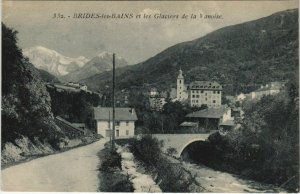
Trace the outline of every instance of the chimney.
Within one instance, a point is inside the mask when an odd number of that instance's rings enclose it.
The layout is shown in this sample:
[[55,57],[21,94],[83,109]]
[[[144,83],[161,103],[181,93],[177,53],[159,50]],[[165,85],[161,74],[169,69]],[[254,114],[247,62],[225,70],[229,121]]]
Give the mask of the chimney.
[[132,115],[134,111],[133,108],[130,108],[129,112],[130,112]]

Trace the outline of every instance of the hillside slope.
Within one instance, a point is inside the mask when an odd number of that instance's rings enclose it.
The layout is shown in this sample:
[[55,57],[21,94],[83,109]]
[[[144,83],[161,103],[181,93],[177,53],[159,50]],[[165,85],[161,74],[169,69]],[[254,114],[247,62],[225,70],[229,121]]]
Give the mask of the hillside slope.
[[58,83],[60,82],[58,78],[55,76],[44,70],[40,69],[38,69],[39,72],[42,80],[45,82]]
[[60,128],[55,122],[51,107],[51,98],[41,77],[39,70],[34,67],[23,55],[21,50],[17,45],[17,32],[7,27],[2,22],[2,44],[4,49],[2,49],[2,76],[1,117],[2,121],[1,126],[1,168],[6,167],[20,161],[51,153],[89,142],[95,140],[87,137],[82,133],[76,133],[77,131],[68,132],[64,128]]
[[[247,92],[256,88],[259,84],[275,80],[286,80],[290,77],[298,73],[298,9],[293,9],[276,13],[270,16],[253,21],[226,27],[215,31],[201,38],[188,42],[184,42],[173,46],[167,49],[153,57],[141,63],[131,66],[119,69],[116,73],[117,87],[122,88],[126,88],[134,85],[139,86],[148,83],[162,89],[170,89],[171,86],[175,86],[179,67],[183,70],[187,83],[193,80],[215,80],[220,82],[224,87],[224,91],[228,94],[234,94],[240,92]],[[97,90],[102,88],[111,81],[111,72],[106,72],[83,80],[91,89]]]

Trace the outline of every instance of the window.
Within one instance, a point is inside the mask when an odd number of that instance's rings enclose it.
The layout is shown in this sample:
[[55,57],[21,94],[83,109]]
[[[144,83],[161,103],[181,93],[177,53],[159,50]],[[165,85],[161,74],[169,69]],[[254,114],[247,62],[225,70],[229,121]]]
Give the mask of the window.
[[116,121],[115,124],[116,126],[120,126],[120,121]]
[[220,92],[221,91],[217,91],[218,95]]
[[203,93],[203,90],[200,92]]
[[215,94],[215,91],[212,92]]
[[129,126],[129,121],[126,121],[126,126]]
[[213,99],[213,103],[216,103],[215,99],[214,101]]
[[204,99],[207,101],[207,98]]
[[197,98],[199,98],[199,95],[196,95]]
[[126,130],[126,134],[128,137],[129,133],[129,130]]
[[192,95],[193,99],[195,96],[196,95]]
[[179,82],[181,85],[181,80]]

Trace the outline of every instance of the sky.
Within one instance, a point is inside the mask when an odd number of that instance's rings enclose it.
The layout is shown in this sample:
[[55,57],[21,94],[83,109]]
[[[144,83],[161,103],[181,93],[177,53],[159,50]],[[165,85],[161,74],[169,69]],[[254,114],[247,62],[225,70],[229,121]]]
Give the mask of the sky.
[[[56,51],[68,57],[76,57],[83,56],[91,58],[104,51],[113,52],[127,60],[130,64],[134,64],[144,61],[169,47],[184,41],[190,41],[201,37],[212,31],[223,27],[261,18],[283,10],[298,8],[298,0],[274,1],[177,1],[170,2],[166,1],[127,1],[123,2],[119,1],[18,1],[9,1],[3,0],[2,4],[2,21],[9,27],[11,27],[18,31],[19,45],[22,49],[37,46],[42,46]],[[127,13],[133,15],[133,19],[73,18],[74,14],[80,13],[99,14],[116,14]],[[154,18],[155,13],[157,15],[178,15],[179,19]],[[219,15],[221,19],[204,19],[204,15]],[[65,19],[53,18],[54,14],[64,15]],[[144,14],[151,15],[150,19],[143,18]],[[191,14],[197,15],[195,19],[191,19]],[[188,17],[181,19],[184,13]],[[141,18],[135,17],[141,13]]]

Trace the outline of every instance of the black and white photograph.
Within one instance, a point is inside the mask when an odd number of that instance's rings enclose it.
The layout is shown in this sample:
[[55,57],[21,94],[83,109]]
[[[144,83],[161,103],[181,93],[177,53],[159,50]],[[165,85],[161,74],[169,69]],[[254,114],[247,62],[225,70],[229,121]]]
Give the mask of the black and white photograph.
[[84,1],[2,0],[1,43],[1,192],[86,192],[185,193],[299,193],[299,0],[236,1],[109,1]]

